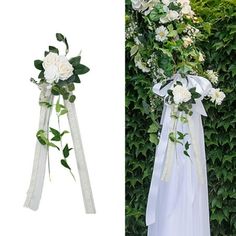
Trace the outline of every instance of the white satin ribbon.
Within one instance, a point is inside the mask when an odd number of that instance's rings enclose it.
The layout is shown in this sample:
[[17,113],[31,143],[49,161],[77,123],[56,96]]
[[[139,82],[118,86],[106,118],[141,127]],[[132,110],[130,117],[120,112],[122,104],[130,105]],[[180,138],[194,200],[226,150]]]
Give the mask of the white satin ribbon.
[[[68,111],[67,115],[70,127],[73,142],[74,146],[75,155],[77,163],[77,166],[79,173],[82,192],[86,213],[96,213],[93,196],[88,173],[87,166],[83,149],[77,117],[74,103],[70,103],[68,100],[64,100],[64,103]],[[46,167],[46,163],[48,155],[48,146],[40,144],[38,140],[37,140],[34,159],[33,167],[29,189],[27,195],[24,206],[29,208],[33,210],[37,210],[39,206],[40,201],[42,194]],[[45,130],[48,134],[49,126],[49,122],[52,109],[45,106],[41,106],[39,128],[39,130]],[[40,86],[41,91],[40,98],[40,102],[45,102],[53,104],[54,97],[51,93],[49,89],[44,85]]]
[[[29,208],[33,210],[37,210],[39,206],[40,201],[42,194],[43,187],[46,167],[46,164],[48,156],[48,147],[45,145],[40,144],[38,140],[36,142],[35,154],[34,157],[33,167],[30,184],[27,194],[26,200],[25,201],[24,206]],[[41,106],[40,110],[39,129],[40,130],[45,130],[47,134],[48,132],[49,126],[49,122],[52,109],[45,106]],[[41,92],[39,101],[42,102],[46,102],[52,104],[53,102],[54,97],[46,87],[47,86],[40,86]]]
[[64,100],[65,107],[69,110],[67,114],[71,132],[75,154],[77,165],[78,170],[80,178],[80,182],[81,186],[85,209],[87,214],[92,214],[96,213],[93,197],[87,166],[83,148],[78,121],[77,119],[76,110],[74,103],[70,103],[68,100]]
[[[173,166],[173,154],[175,150],[175,144],[169,140],[169,133],[175,130],[175,118],[170,117],[173,110],[173,106],[164,103],[164,105],[161,119],[162,129],[160,138],[159,143],[156,150],[155,160],[152,178],[149,193],[146,214],[146,224],[150,225],[156,222],[156,208],[158,193],[158,189],[161,181],[167,181],[171,178],[171,174]],[[154,93],[162,97],[167,97],[167,91],[172,87],[174,82],[180,81],[189,88],[196,87],[196,90],[202,97],[197,100],[192,109],[193,113],[197,113],[200,115],[206,116],[207,115],[201,100],[206,96],[211,88],[211,84],[208,80],[204,78],[199,76],[195,76],[191,75],[187,76],[188,80],[181,78],[181,74],[176,74],[171,78],[171,82],[162,88],[161,89],[162,84],[160,83],[156,84],[153,88]],[[187,116],[188,121],[189,131],[191,139],[191,143],[194,154],[194,159],[193,161],[200,184],[203,182],[203,166],[201,162],[200,147],[198,141],[194,138],[196,134],[195,129],[198,127],[194,127],[194,121],[193,116]]]

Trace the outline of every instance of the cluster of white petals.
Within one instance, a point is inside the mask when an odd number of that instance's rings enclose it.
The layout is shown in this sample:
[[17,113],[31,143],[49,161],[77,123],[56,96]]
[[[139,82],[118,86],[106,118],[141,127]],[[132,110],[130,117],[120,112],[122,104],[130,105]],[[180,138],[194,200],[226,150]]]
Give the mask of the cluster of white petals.
[[155,38],[155,39],[160,42],[162,42],[166,40],[167,38],[168,33],[169,33],[167,29],[165,28],[167,27],[161,26],[159,27],[155,30],[156,35]]
[[173,95],[174,103],[177,104],[177,105],[182,103],[185,102],[189,101],[191,98],[191,94],[187,88],[187,87],[180,85],[176,85],[172,90]]
[[65,80],[69,78],[73,73],[73,67],[65,56],[59,55],[56,53],[54,53],[50,52],[44,59],[43,64],[44,72],[44,76],[46,80],[49,84],[52,84],[54,82],[58,82],[59,78],[61,80]]
[[212,88],[210,91],[208,96],[210,97],[211,102],[215,103],[217,105],[221,105],[222,103],[222,102],[226,96],[223,91],[222,91],[218,88]]
[[207,76],[212,83],[215,84],[218,82],[218,74],[212,70],[207,70],[206,73],[207,71]]

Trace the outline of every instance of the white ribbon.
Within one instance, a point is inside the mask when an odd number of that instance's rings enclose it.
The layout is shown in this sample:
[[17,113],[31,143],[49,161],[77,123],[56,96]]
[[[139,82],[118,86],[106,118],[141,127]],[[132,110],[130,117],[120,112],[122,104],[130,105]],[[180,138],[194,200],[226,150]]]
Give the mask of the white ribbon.
[[68,110],[67,114],[71,132],[75,154],[77,165],[78,170],[80,177],[80,182],[83,196],[86,213],[92,213],[92,214],[96,212],[93,197],[92,191],[90,183],[88,171],[82,144],[78,122],[76,113],[76,109],[74,103],[70,103],[68,100],[64,100],[65,106]]
[[[77,166],[79,173],[82,192],[86,213],[96,213],[95,208],[91,186],[84,153],[80,133],[76,112],[75,105],[64,99],[64,103],[68,111],[67,115],[70,127],[75,153],[77,164]],[[30,184],[29,188],[24,206],[34,210],[38,209],[42,193],[45,174],[47,157],[48,157],[48,146],[40,144],[38,140],[37,140],[34,159],[33,167]],[[48,134],[50,115],[52,109],[45,106],[41,106],[39,128],[39,130],[45,130]],[[39,88],[41,89],[40,100],[42,102],[46,102],[52,104],[54,97],[48,89],[44,85]]]
[[[156,222],[156,207],[158,195],[158,189],[161,181],[167,181],[171,178],[171,174],[173,165],[173,154],[175,150],[175,144],[169,140],[169,133],[173,131],[176,127],[174,118],[171,118],[171,114],[173,111],[173,106],[164,103],[164,105],[161,119],[162,129],[160,138],[159,143],[156,150],[155,160],[152,178],[149,193],[146,214],[146,224],[150,225]],[[187,80],[182,78],[180,74],[175,74],[167,85],[161,88],[162,84],[160,83],[156,84],[153,88],[154,93],[162,97],[167,96],[167,92],[173,85],[176,81],[180,81],[189,88],[196,87],[196,91],[201,94],[201,98],[199,98],[193,106],[192,110],[194,115],[190,116],[187,116],[188,122],[186,125],[188,125],[191,139],[191,145],[194,153],[194,157],[193,163],[196,169],[196,172],[198,176],[199,182],[202,183],[204,178],[203,173],[203,165],[201,162],[201,156],[200,146],[197,139],[193,138],[199,133],[195,130],[203,127],[194,127],[195,124],[194,121],[196,114],[205,116],[207,115],[204,108],[201,100],[207,95],[212,86],[210,82],[206,79],[202,77],[198,76],[188,75]]]
[[[35,154],[34,157],[33,167],[30,184],[24,206],[29,208],[33,210],[37,210],[38,209],[42,193],[44,181],[46,166],[47,159],[48,155],[48,147],[45,145],[40,144],[38,140],[36,142]],[[41,106],[40,113],[39,126],[39,130],[44,130],[47,134],[49,127],[49,123],[51,112],[52,109],[45,106]],[[40,102],[46,102],[52,104],[53,102],[53,94],[52,96],[49,90],[47,90],[46,86],[41,86]]]

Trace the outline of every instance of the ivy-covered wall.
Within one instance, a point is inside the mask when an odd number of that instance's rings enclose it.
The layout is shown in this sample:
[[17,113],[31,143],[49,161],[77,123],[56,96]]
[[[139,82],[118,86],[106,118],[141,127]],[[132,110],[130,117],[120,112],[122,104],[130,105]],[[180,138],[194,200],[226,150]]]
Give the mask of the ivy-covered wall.
[[[219,85],[227,95],[222,106],[215,107],[212,103],[205,101],[205,107],[209,116],[203,120],[204,124],[208,170],[209,192],[211,223],[211,236],[236,236],[236,122],[236,0],[192,0],[192,6],[196,13],[203,19],[202,28],[203,35],[202,40],[199,44],[206,56],[206,60],[204,66],[207,68],[211,67],[219,73]],[[160,128],[159,121],[162,109],[162,101],[157,98],[155,98],[151,90],[152,85],[152,80],[148,78],[138,70],[130,59],[130,53],[127,49],[126,60],[126,236],[142,236],[146,235],[145,214],[147,198],[153,165],[155,146]],[[128,0],[126,4],[126,8],[127,20],[129,17],[130,5]],[[155,113],[151,110],[155,107]]]

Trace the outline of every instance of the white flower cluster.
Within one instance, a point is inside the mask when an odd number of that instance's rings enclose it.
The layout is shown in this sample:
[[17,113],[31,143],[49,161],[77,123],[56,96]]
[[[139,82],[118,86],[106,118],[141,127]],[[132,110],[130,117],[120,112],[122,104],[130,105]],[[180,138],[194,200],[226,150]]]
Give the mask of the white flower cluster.
[[150,70],[142,60],[140,54],[137,54],[134,58],[135,66],[141,70],[142,72],[146,73],[150,72]]
[[43,68],[45,69],[44,76],[46,80],[49,84],[52,84],[54,82],[58,82],[59,78],[61,80],[65,80],[69,78],[73,73],[73,68],[66,57],[55,53],[50,52],[44,59],[43,64]]
[[126,36],[125,34],[126,39],[129,39],[135,36],[136,31],[138,27],[138,26],[137,22],[132,21],[132,22],[129,23],[126,29]]
[[189,101],[191,98],[191,94],[187,88],[187,87],[180,85],[176,85],[172,90],[173,95],[174,103],[177,104],[177,105],[182,103],[185,102]]
[[131,0],[133,9],[140,12],[144,12],[145,15],[147,15],[152,11],[156,4],[160,2],[159,0]]
[[217,72],[215,72],[212,70],[207,70],[206,73],[207,71],[207,76],[212,83],[214,84],[218,83],[218,76]]
[[222,102],[226,96],[219,88],[212,88],[210,91],[208,96],[210,97],[211,102],[215,103],[217,105],[221,105],[222,103]]

